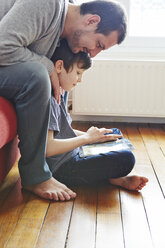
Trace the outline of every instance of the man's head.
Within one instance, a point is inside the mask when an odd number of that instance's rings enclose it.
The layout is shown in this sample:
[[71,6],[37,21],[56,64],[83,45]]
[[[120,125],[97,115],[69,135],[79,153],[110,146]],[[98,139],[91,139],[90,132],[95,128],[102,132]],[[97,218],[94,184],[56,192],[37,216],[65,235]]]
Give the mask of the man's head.
[[91,61],[90,57],[88,53],[81,52],[77,53],[76,54],[71,51],[66,40],[64,38],[60,43],[60,47],[57,47],[51,59],[54,63],[55,69],[58,75],[59,79],[60,86],[65,90],[69,91],[80,82],[81,82],[82,75],[85,70],[91,67]]
[[[83,3],[79,6],[75,5],[75,9],[78,8],[78,11],[72,12],[70,16],[72,21],[69,27],[70,29],[66,36],[70,47],[75,54],[80,51],[89,52],[91,57],[93,57],[97,54],[102,50],[108,49],[114,45],[119,44],[123,41],[126,35],[127,27],[126,15],[124,9],[116,2],[108,0],[97,0]],[[70,9],[74,9],[74,5],[72,5]]]
[[125,13],[119,3],[110,1],[96,0],[98,1],[93,1],[81,4],[80,9],[80,13],[81,15],[90,14],[97,15],[100,17],[100,21],[98,24],[95,32],[103,34],[107,36],[110,32],[115,31],[119,32],[118,33],[118,39],[117,44],[119,44],[124,40],[126,33],[127,26],[126,23],[126,17]]

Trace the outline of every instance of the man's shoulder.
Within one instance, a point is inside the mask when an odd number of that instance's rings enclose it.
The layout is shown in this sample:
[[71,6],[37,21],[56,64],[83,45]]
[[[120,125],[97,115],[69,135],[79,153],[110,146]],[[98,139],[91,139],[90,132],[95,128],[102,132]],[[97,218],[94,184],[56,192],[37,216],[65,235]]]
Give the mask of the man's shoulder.
[[43,0],[38,0],[40,1],[36,0],[32,0],[35,1],[37,4],[39,1],[39,4],[43,3],[43,4],[52,6],[52,8],[55,6],[59,6],[64,4],[64,0],[45,0],[47,1]]
[[[55,11],[62,7],[64,4],[64,0],[45,0],[47,1],[43,0],[13,0],[14,1],[18,4],[25,4],[29,5],[33,4],[33,9],[37,7],[40,9],[43,9],[43,12],[49,12],[47,11],[50,9]],[[10,1],[11,1],[11,0],[7,0]],[[48,10],[47,8],[48,6]],[[45,10],[46,8],[46,11]]]

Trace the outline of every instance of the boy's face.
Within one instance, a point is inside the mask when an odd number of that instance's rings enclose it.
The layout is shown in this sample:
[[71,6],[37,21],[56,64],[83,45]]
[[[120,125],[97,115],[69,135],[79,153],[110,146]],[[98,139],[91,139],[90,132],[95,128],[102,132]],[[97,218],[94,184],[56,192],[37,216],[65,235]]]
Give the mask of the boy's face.
[[74,87],[79,83],[81,82],[83,72],[86,70],[82,69],[81,70],[81,65],[78,66],[76,62],[73,66],[73,68],[71,67],[68,72],[65,70],[64,66],[62,66],[61,71],[58,75],[59,77],[59,82],[61,87],[66,91],[71,91],[73,87]]

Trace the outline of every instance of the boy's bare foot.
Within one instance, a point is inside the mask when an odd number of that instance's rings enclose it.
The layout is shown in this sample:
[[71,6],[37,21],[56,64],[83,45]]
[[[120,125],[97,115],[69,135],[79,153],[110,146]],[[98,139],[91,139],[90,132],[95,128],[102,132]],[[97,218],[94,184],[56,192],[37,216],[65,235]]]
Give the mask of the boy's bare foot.
[[54,178],[53,177],[49,179],[48,180],[43,182],[39,184],[34,185],[25,187],[24,188],[30,191],[31,191],[42,198],[56,200],[54,201],[59,201],[59,200],[63,201],[73,199],[76,197],[76,193],[71,190],[68,188],[63,184],[58,181]]
[[114,185],[120,186],[128,190],[137,191],[141,190],[147,183],[148,181],[149,180],[145,177],[137,176],[133,175],[135,176],[129,176],[118,178],[113,179],[109,179],[109,182]]

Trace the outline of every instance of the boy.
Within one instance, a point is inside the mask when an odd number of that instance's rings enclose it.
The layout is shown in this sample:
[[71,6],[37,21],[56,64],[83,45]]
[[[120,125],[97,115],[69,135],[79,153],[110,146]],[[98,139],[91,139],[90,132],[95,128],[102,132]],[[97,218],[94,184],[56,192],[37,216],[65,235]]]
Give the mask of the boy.
[[[118,185],[131,190],[140,190],[147,184],[148,179],[144,177],[132,176],[126,177],[130,172],[134,166],[135,160],[133,153],[131,151],[123,150],[116,152],[109,152],[105,154],[101,154],[84,158],[79,158],[79,147],[86,144],[90,144],[98,142],[103,142],[111,140],[115,140],[122,137],[121,130],[92,127],[87,130],[87,132],[82,132],[77,130],[73,130],[71,126],[71,119],[65,108],[63,96],[61,94],[61,104],[59,105],[53,96],[51,99],[51,110],[46,152],[47,160],[48,165],[56,180],[56,192],[52,194],[52,193],[46,196],[50,199],[59,200],[69,200],[76,197],[76,193],[71,190],[63,184],[71,185],[88,185],[101,182],[108,179],[111,184]],[[80,52],[77,54],[73,54],[69,48],[66,41],[62,40],[59,48],[57,48],[52,58],[56,72],[58,76],[61,88],[64,90],[69,91],[79,83],[80,83],[83,72],[91,66],[91,61],[89,55],[86,53]]]

